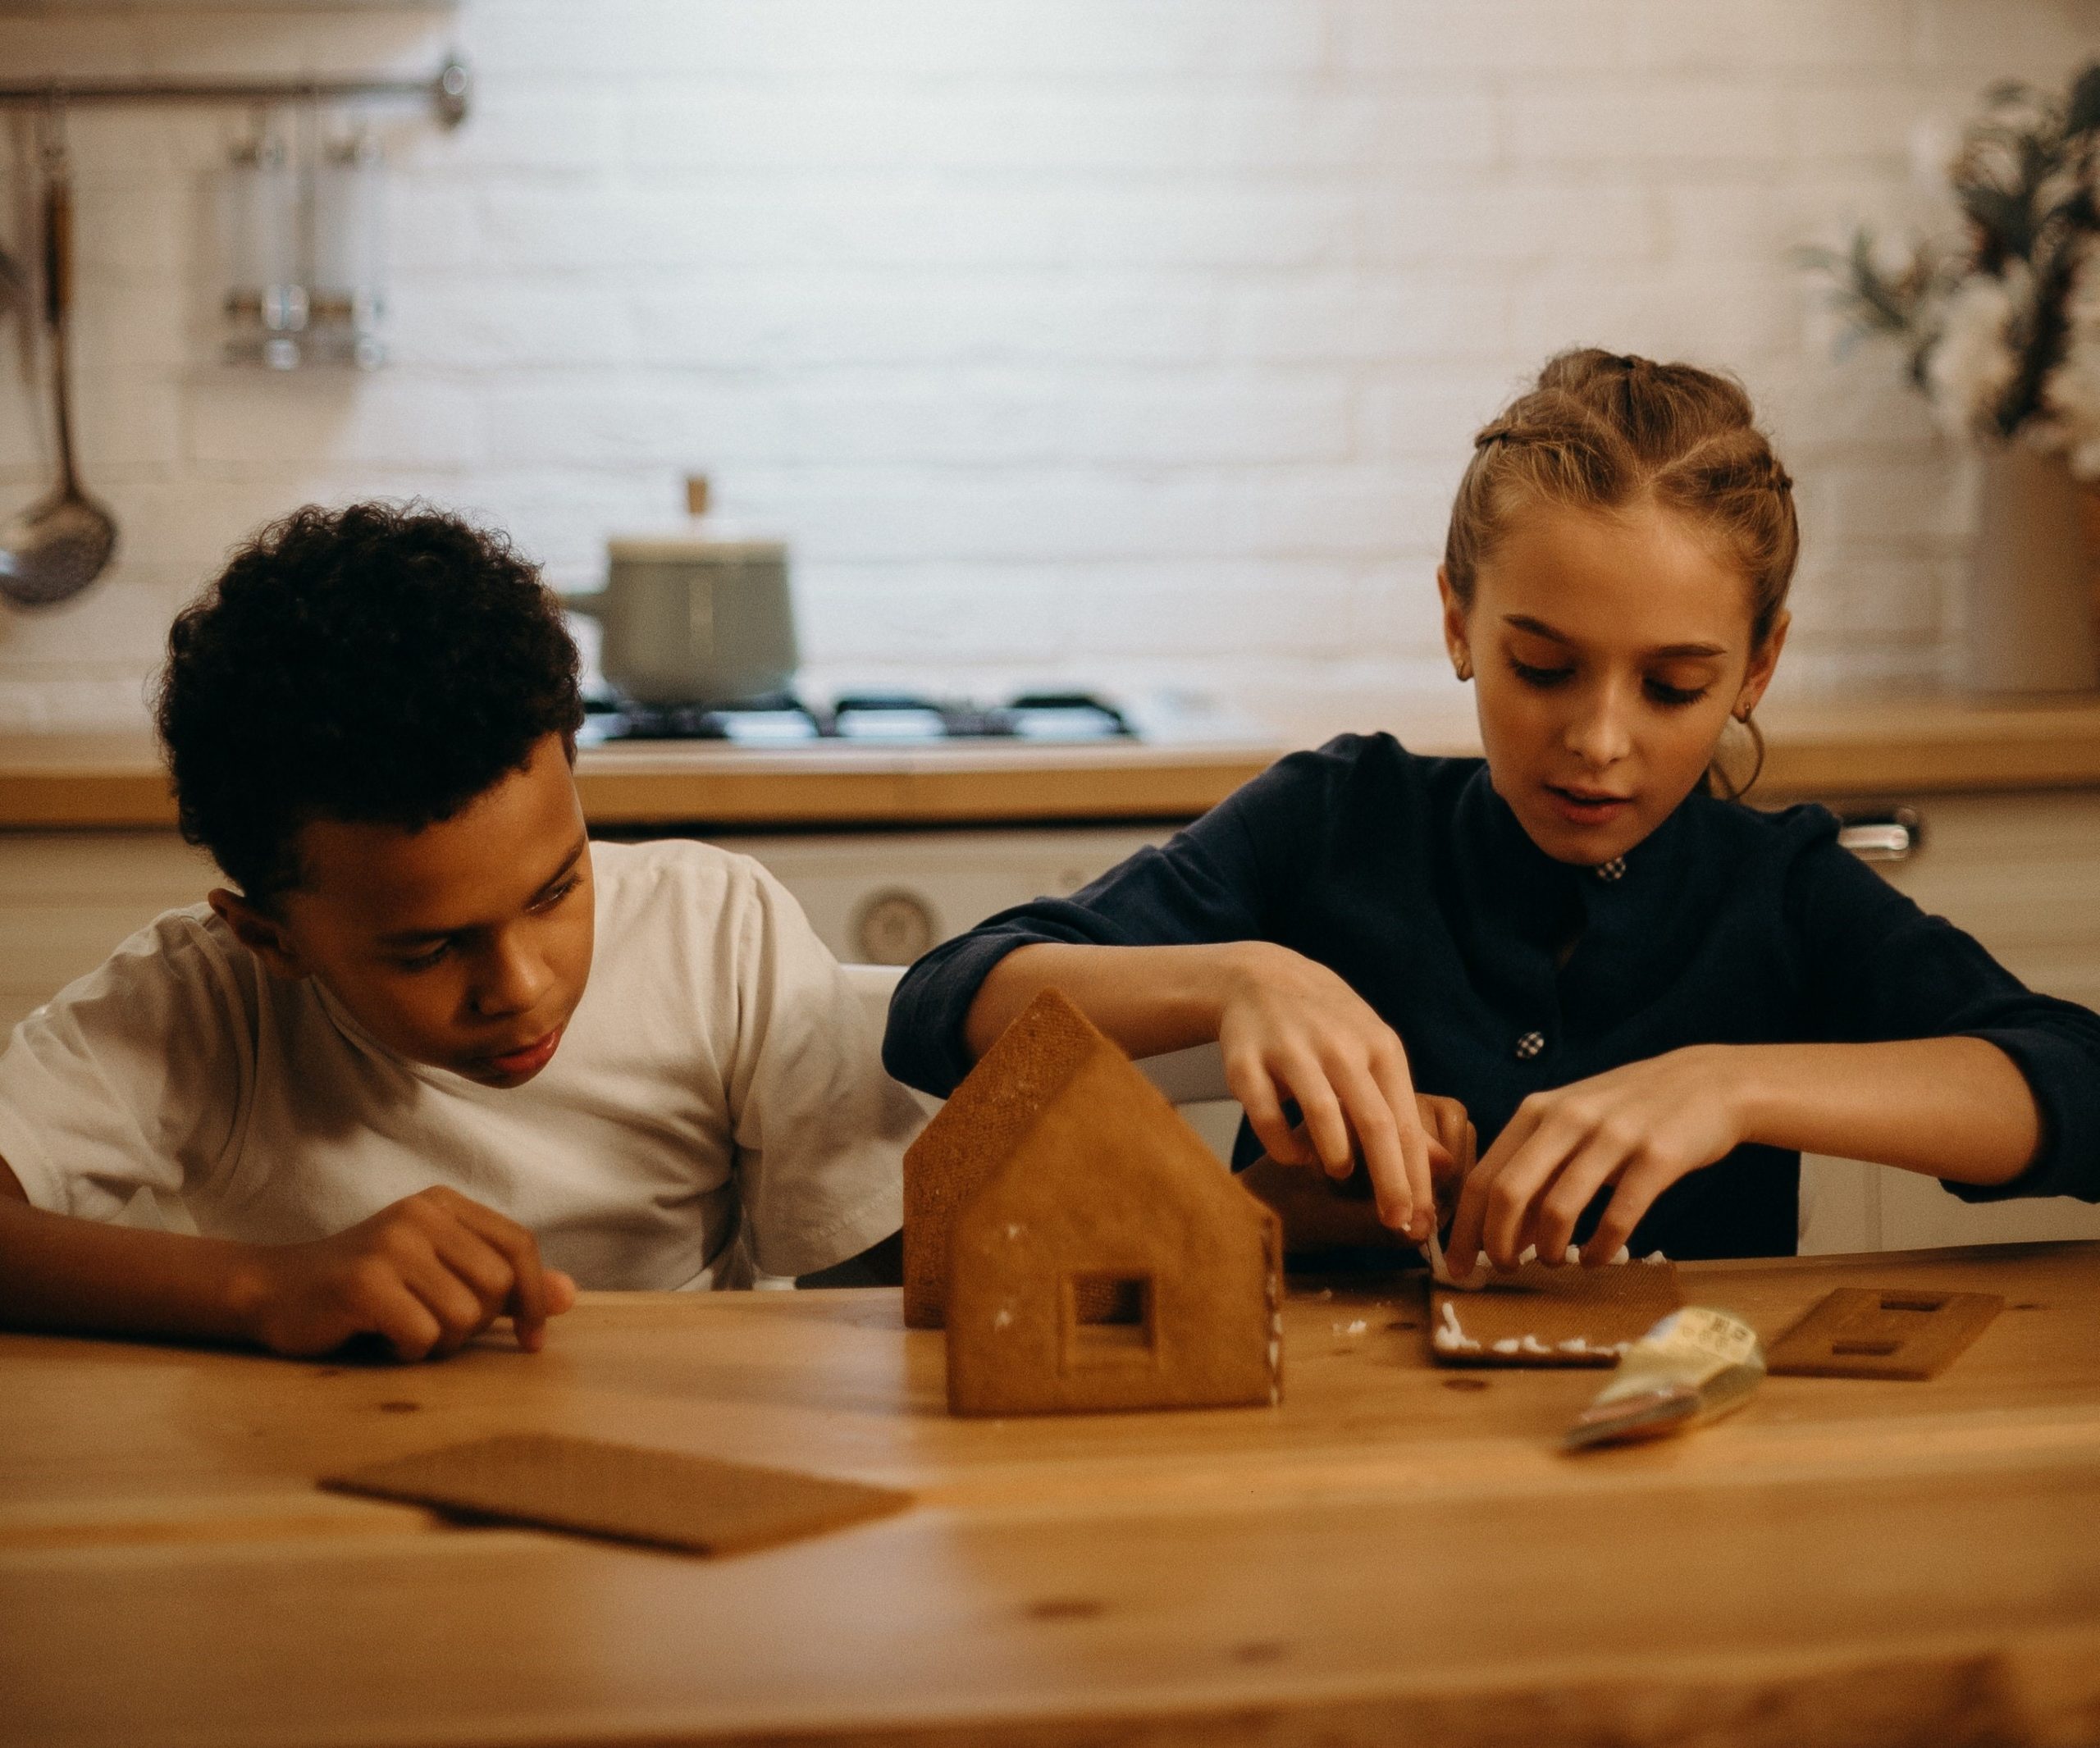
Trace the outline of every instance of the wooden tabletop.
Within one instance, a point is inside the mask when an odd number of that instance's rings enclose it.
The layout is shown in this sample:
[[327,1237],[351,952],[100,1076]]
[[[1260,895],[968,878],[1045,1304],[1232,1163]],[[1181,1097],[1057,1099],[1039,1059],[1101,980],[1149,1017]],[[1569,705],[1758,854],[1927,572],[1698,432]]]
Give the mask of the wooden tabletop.
[[[2080,1743],[2100,1732],[2100,1244],[1687,1267],[1687,1297],[1737,1310],[1771,1338],[1835,1285],[1990,1289],[2010,1307],[1948,1373],[1929,1384],[1772,1379],[1732,1420],[1661,1445],[1560,1456],[1554,1435],[1600,1384],[1601,1372],[1446,1372],[1427,1358],[1419,1276],[1288,1303],[1281,1408],[970,1423],[943,1412],[939,1334],[904,1331],[894,1292],[587,1296],[535,1358],[492,1342],[433,1367],[357,1367],[62,1338],[0,1337],[0,1741],[16,1744],[1573,1744]],[[518,1530],[444,1527],[420,1511],[313,1491],[322,1472],[503,1430],[561,1431],[896,1484],[918,1495],[905,1515],[776,1549],[714,1562]]]
[[[771,749],[693,742],[632,743],[587,749],[578,761],[578,783],[591,822],[606,829],[687,827],[718,829],[1019,824],[1194,818],[1294,746],[1316,745],[1343,730],[1390,729],[1418,752],[1469,755],[1480,751],[1468,695],[1453,687],[1447,694],[1399,702],[1375,722],[1325,716],[1314,700],[1300,716],[1238,737],[1066,746],[985,742],[900,747],[838,744]],[[1770,754],[1759,799],[1894,797],[1958,791],[2100,786],[2100,700],[2006,705],[1936,696],[1843,703],[1777,703],[1764,714]],[[175,817],[162,767],[144,734],[0,735],[0,829],[167,828]]]

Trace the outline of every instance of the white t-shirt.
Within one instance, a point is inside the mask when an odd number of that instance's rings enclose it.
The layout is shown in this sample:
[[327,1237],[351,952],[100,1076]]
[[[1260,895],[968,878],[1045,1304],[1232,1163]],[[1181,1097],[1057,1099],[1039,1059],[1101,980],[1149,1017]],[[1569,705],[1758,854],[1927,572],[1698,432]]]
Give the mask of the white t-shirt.
[[784,888],[751,859],[692,841],[593,845],[596,950],[587,988],[553,1061],[525,1086],[500,1090],[404,1059],[372,1040],[317,981],[273,979],[205,905],[166,913],[19,1025],[0,1061],[0,1152],[37,1207],[88,1218],[116,1219],[144,1189],[199,1233],[267,1244],[308,1240],[340,1231],[404,1196],[441,1184],[506,1214],[536,1234],[546,1258],[587,1288],[665,1289],[737,1284],[748,1261],[773,1276],[805,1274],[852,1256],[901,1226],[901,1152],[924,1118],[916,1102],[879,1067],[879,1025]]

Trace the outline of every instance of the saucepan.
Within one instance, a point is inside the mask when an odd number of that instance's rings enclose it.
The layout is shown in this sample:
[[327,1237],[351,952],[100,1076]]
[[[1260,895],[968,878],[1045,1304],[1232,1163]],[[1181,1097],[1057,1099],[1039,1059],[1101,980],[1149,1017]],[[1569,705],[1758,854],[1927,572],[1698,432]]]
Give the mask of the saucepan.
[[600,664],[607,679],[629,698],[646,705],[724,705],[757,699],[786,688],[799,662],[784,545],[779,541],[672,537],[610,541],[607,585],[602,591],[566,598],[567,608],[598,619],[603,632]]

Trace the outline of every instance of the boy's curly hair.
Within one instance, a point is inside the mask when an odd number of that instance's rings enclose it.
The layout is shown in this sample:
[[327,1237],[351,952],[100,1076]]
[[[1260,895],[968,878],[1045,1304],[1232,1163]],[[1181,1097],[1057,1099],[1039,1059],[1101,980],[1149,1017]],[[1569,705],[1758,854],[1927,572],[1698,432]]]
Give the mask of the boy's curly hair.
[[221,577],[175,619],[155,701],[157,727],[170,764],[184,837],[206,849],[250,901],[262,906],[299,883],[296,835],[314,819],[389,824],[412,831],[449,817],[529,760],[534,746],[551,733],[572,737],[582,722],[578,657],[555,597],[504,536],[423,505],[363,503],[336,511],[309,505],[264,529],[233,556]]

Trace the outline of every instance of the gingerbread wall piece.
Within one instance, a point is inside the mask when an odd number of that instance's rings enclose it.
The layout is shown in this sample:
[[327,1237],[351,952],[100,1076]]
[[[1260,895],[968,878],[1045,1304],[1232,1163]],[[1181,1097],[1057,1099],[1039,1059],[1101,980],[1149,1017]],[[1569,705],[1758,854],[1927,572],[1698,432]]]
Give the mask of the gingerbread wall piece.
[[908,1327],[941,1327],[946,1305],[950,1236],[960,1211],[1010,1153],[1046,1105],[1059,1093],[1095,1045],[1107,1042],[1066,999],[1052,991],[1037,999],[1009,1025],[905,1153],[903,1175],[904,1207],[903,1248],[905,1319]]
[[[948,1175],[944,1202],[923,1177],[915,1195],[907,1159],[906,1274],[911,1269],[914,1209],[945,1211],[948,1405],[957,1414],[984,1415],[1273,1403],[1281,1390],[1281,1228],[1273,1212],[1239,1185],[1157,1089],[1065,999],[1052,992],[1030,1004],[936,1120],[959,1116],[929,1153]],[[972,1135],[973,1112],[992,1113]]]
[[1923,1382],[1938,1376],[1975,1340],[2003,1309],[2004,1299],[1997,1294],[1898,1289],[1834,1289],[1769,1349],[1768,1370],[1774,1375],[1888,1378]]
[[1532,1261],[1511,1273],[1491,1276],[1481,1289],[1431,1289],[1430,1335],[1432,1354],[1440,1363],[1455,1366],[1614,1367],[1624,1350],[1683,1301],[1673,1264],[1649,1262],[1585,1267],[1572,1264],[1552,1269]]

